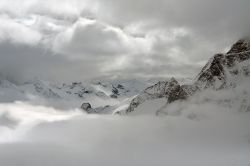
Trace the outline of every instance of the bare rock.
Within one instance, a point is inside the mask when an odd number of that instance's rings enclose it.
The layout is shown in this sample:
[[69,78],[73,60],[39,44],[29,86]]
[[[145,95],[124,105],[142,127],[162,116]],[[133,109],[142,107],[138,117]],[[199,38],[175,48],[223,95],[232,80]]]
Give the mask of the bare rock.
[[161,98],[166,98],[166,102],[170,103],[175,101],[178,100],[186,99],[188,96],[189,95],[185,92],[177,81],[177,80],[173,78],[169,81],[160,81],[156,84],[147,88],[140,94],[133,99],[130,104],[126,112],[127,113],[133,112],[135,108],[136,108],[141,104],[148,100],[151,100]]
[[90,103],[84,103],[81,105],[81,109],[87,112],[87,113],[91,113],[93,110]]

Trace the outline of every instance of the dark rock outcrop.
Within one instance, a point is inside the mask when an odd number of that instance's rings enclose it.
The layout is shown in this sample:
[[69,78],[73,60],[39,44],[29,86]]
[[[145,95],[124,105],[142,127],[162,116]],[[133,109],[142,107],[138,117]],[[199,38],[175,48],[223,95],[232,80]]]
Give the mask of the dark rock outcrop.
[[132,100],[126,112],[127,113],[134,111],[134,109],[147,100],[149,100],[166,97],[166,104],[171,103],[177,100],[181,100],[185,99],[199,91],[210,88],[216,90],[227,88],[235,87],[240,80],[250,76],[250,40],[238,40],[226,54],[217,54],[211,58],[207,64],[203,68],[194,81],[194,83],[190,85],[184,85],[180,86],[177,81],[173,78],[169,81],[162,81],[146,89]]
[[183,88],[179,85],[177,86],[169,92],[169,95],[167,99],[169,104],[170,103],[171,103],[177,100],[183,100],[187,98],[188,96],[188,95]]
[[118,87],[116,87],[112,85],[112,94],[109,96],[112,98],[118,98],[119,94],[120,96],[119,92]]
[[250,66],[249,62],[250,56],[250,42],[245,40],[239,40],[239,41],[235,43],[227,54],[217,54],[213,57],[210,60],[205,66],[197,77],[195,82],[194,85],[197,86],[200,90],[208,88],[211,88],[216,90],[226,88],[228,87],[235,86],[236,82],[234,81],[238,81],[241,78],[250,76]]
[[116,99],[118,98],[118,96],[114,94],[111,94],[110,97]]
[[244,52],[246,51],[250,51],[250,44],[249,39],[241,39],[239,40],[234,44],[233,45],[229,51],[228,50],[227,54],[238,53]]
[[116,87],[112,86],[112,93],[116,95],[119,95],[119,91]]
[[124,89],[124,86],[120,84],[118,84],[117,87],[119,89]]
[[90,103],[84,103],[81,105],[81,109],[87,112],[87,113],[91,113],[93,110]]
[[126,112],[127,113],[133,112],[136,107],[148,100],[151,100],[159,98],[166,98],[166,101],[169,103],[179,100],[186,99],[188,95],[182,88],[177,81],[173,78],[169,81],[160,81],[156,84],[147,88],[140,94],[133,99],[130,104]]

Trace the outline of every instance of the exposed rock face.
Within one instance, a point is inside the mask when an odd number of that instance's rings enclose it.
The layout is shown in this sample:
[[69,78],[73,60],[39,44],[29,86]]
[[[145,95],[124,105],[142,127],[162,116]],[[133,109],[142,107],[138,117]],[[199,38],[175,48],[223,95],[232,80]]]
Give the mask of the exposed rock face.
[[181,88],[186,92],[188,96],[192,96],[196,91],[197,93],[198,87],[196,85],[192,84],[193,85],[182,85]]
[[116,87],[112,86],[112,93],[116,95],[119,95],[119,91]]
[[178,84],[174,87],[174,88],[169,91],[169,95],[167,99],[168,99],[168,103],[171,103],[177,100],[183,100],[187,98],[188,96],[188,95],[182,87]]
[[109,96],[112,98],[118,98],[119,94],[120,96],[122,92],[123,93],[126,92],[125,93],[129,91],[125,91],[125,88],[123,85],[119,84],[116,86],[112,85],[112,94]]
[[225,86],[226,80],[225,69],[224,71],[223,61],[225,60],[225,56],[222,54],[216,54],[205,66],[200,73],[196,82],[194,83],[201,89],[213,87],[212,88],[218,89],[224,86]]
[[95,90],[90,86],[81,82],[73,82],[72,84],[68,85],[67,84],[63,84],[63,85],[60,89],[66,92],[67,94],[78,97],[79,98],[85,98],[83,97],[89,94],[94,94],[95,92]]
[[[216,90],[219,90],[225,88],[230,88],[234,87],[243,79],[250,76],[250,40],[238,40],[226,54],[217,54],[209,60],[209,61],[203,68],[196,78],[193,84],[189,85],[182,85],[181,87],[175,79],[171,79],[169,82],[165,81],[159,82],[153,86],[146,89],[139,95],[132,100],[127,111],[127,113],[134,111],[134,109],[147,100],[149,100],[166,97],[166,104],[173,102],[177,100],[183,100],[197,92],[209,88]],[[247,103],[247,110],[250,110]]]
[[227,54],[217,54],[212,58],[210,60],[205,66],[197,77],[196,81],[193,85],[197,86],[200,90],[208,88],[212,88],[216,90],[229,87],[235,86],[236,83],[242,78],[250,76],[250,42],[243,40],[239,40],[239,41],[235,43]]
[[240,39],[242,40],[237,41],[231,48],[227,53],[228,54],[234,53],[238,53],[248,51],[250,51],[250,43],[249,41],[245,39]]
[[173,78],[169,81],[161,81],[154,85],[147,88],[140,94],[133,99],[130,104],[126,112],[127,113],[134,111],[134,109],[144,102],[148,100],[151,100],[159,98],[166,98],[166,102],[168,102],[170,103],[177,100],[184,99],[189,95],[182,89],[182,88],[177,81]]
[[90,103],[84,103],[81,105],[81,109],[87,113],[90,114],[105,114],[109,113],[110,109],[111,110],[115,108],[109,105],[103,106],[102,106],[94,108],[92,107]]
[[112,98],[118,98],[119,92],[118,88],[113,86],[112,84],[112,94],[109,96]]
[[91,113],[93,110],[90,104],[91,103],[84,103],[81,105],[81,109],[87,112],[87,113]]
[[118,84],[117,87],[119,89],[124,89],[124,86],[120,84]]

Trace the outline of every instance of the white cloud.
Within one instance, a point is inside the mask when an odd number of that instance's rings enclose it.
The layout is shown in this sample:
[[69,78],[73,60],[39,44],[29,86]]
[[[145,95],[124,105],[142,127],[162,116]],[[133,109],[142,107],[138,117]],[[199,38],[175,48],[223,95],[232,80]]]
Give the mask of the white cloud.
[[[0,15],[1,13],[0,37],[1,41],[10,40],[16,44],[27,44],[34,45],[40,42],[48,49],[52,49],[58,53],[63,54],[65,59],[70,59],[69,65],[73,64],[71,60],[81,60],[85,71],[85,66],[93,66],[94,69],[93,76],[103,74],[101,71],[111,74],[120,74],[135,73],[146,76],[161,72],[167,73],[171,75],[193,76],[212,55],[219,51],[224,51],[236,40],[249,33],[249,1],[245,0],[235,1],[231,0],[207,1],[193,0],[186,2],[179,0],[155,1],[143,0],[133,1],[109,0],[105,1],[95,0],[60,0],[41,1],[39,0],[28,0],[23,2],[16,0],[2,0],[0,3]],[[90,21],[91,23],[86,24],[86,20]],[[74,69],[74,65],[70,68]]]
[[111,56],[119,54],[126,53],[126,45],[125,45],[117,32],[104,25],[94,21],[83,19],[81,19],[77,22],[67,30],[63,32],[56,38],[55,43],[55,50],[61,53],[65,54],[69,54],[73,56],[83,57],[92,56]]
[[[246,165],[250,162],[249,157],[249,145],[248,141],[249,129],[249,113],[238,112],[232,109],[226,109],[216,104],[209,103],[189,104],[187,112],[183,111],[181,115],[171,114],[166,117],[150,117],[146,116],[134,117],[106,116],[87,115],[72,111],[66,112],[41,106],[34,106],[23,103],[13,103],[11,104],[0,104],[0,110],[8,111],[9,119],[14,119],[19,120],[17,126],[12,129],[0,126],[1,141],[0,148],[0,158],[1,164],[11,166],[21,165],[32,166],[38,166],[42,165],[51,166],[58,165],[62,166],[95,165],[139,165],[143,166],[152,165],[200,165],[200,164],[209,166],[214,165],[227,166],[231,164],[238,165]],[[191,116],[182,116],[190,113],[195,113]]]
[[0,26],[0,41],[12,41],[10,42],[25,44],[34,45],[40,42],[42,36],[39,32],[17,22],[7,16],[0,16],[1,25]]
[[[62,166],[97,165],[120,165],[125,166],[129,165],[152,166],[171,165],[175,166],[184,165],[200,166],[200,164],[207,166],[246,165],[250,163],[249,155],[250,151],[249,146],[249,138],[250,112],[241,109],[242,104],[248,104],[250,91],[248,81],[247,80],[234,89],[225,89],[221,91],[214,91],[208,90],[198,94],[186,101],[173,103],[166,108],[167,116],[162,117],[148,116],[143,115],[137,116],[129,116],[89,115],[83,113],[79,110],[58,110],[53,108],[20,102],[6,104],[4,103],[0,104],[0,158],[1,164],[8,166],[24,165],[27,166],[52,166],[57,165]],[[148,107],[144,107],[145,111],[149,113]],[[165,103],[162,99],[160,103]]]

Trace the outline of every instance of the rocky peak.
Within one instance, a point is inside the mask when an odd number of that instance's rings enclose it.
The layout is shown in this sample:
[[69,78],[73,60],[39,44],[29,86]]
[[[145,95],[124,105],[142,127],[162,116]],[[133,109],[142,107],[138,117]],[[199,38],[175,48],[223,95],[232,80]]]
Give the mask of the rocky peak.
[[227,54],[235,53],[238,53],[243,52],[250,51],[250,40],[246,39],[241,39],[239,40],[234,44],[233,45],[229,51],[228,50]]
[[171,89],[173,89],[180,84],[178,82],[175,78],[172,78],[168,81],[160,81],[156,84],[145,89],[144,92],[151,95],[156,95],[160,97],[163,97],[167,95],[165,94],[168,94]]
[[142,92],[149,94],[150,95],[157,95],[163,97],[165,94],[166,88],[167,88],[169,83],[166,81],[160,81],[154,85],[147,88]]
[[187,98],[188,97],[188,93],[178,84],[179,85],[174,86],[174,88],[169,91],[169,94],[167,99],[168,103],[171,103],[178,100],[183,100]]
[[240,79],[235,77],[244,76],[249,76],[250,70],[249,62],[250,56],[250,43],[246,40],[239,40],[239,41],[235,43],[227,54],[217,54],[209,60],[209,61],[205,66],[197,77],[196,80],[195,85],[199,87],[199,89],[209,88],[218,89],[224,88],[229,86],[230,85],[235,84],[231,81]]
[[161,98],[166,98],[166,102],[170,103],[175,101],[178,100],[185,99],[187,96],[187,94],[182,88],[176,79],[172,78],[171,77],[170,81],[160,81],[156,84],[147,88],[140,94],[133,99],[130,104],[129,107],[126,112],[128,113],[134,111],[134,109],[140,105],[141,104],[148,100],[151,100]]
[[[196,81],[197,86],[201,89],[205,88],[214,87],[217,80],[224,82],[225,80],[225,72],[223,64],[224,64],[225,59],[225,55],[223,54],[217,54],[212,58],[210,60],[205,66],[200,73],[197,78],[197,83]],[[219,88],[221,87],[217,87],[215,88]],[[220,86],[222,86],[221,84]]]

